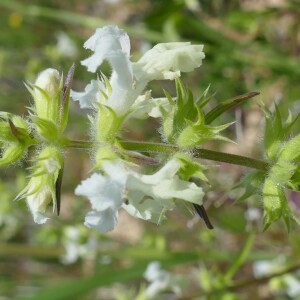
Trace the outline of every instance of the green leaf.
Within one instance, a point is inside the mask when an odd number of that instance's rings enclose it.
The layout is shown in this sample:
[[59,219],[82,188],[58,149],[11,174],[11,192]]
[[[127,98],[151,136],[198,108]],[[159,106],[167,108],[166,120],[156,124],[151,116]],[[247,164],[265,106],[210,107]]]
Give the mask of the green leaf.
[[265,177],[265,173],[261,171],[257,170],[250,172],[236,185],[231,189],[244,188],[245,188],[245,190],[243,194],[239,197],[237,201],[243,201],[252,196],[256,194],[260,194],[263,186]]
[[210,124],[222,114],[227,111],[243,102],[256,96],[260,94],[257,92],[250,92],[245,94],[244,94],[225,101],[218,105],[213,109],[205,115],[205,120],[206,124]]
[[240,268],[243,265],[250,254],[253,244],[255,236],[254,232],[250,232],[247,236],[246,240],[244,244],[226,272],[222,278],[225,283],[230,283],[231,279]]

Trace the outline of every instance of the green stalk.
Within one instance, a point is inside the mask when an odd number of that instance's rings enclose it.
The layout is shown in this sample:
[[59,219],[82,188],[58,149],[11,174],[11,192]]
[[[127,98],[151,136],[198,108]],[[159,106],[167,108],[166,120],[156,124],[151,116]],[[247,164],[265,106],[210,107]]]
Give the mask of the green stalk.
[[[192,149],[182,149],[175,145],[159,143],[143,142],[123,141],[119,141],[120,145],[126,150],[131,151],[143,152],[152,153],[159,153],[174,154],[179,151],[192,150],[194,156],[198,158],[221,162],[230,163],[230,164],[239,165],[256,169],[261,170],[266,172],[269,168],[268,163],[262,160],[255,159],[243,156],[226,153],[205,149],[196,148]],[[67,141],[64,146],[67,148],[74,148],[89,149],[95,145],[93,142],[87,141]]]

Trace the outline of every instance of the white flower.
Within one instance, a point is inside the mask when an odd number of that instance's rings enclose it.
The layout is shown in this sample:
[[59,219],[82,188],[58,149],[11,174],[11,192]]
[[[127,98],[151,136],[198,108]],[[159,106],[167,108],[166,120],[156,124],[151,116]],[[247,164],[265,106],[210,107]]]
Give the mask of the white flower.
[[180,288],[178,284],[179,283],[177,279],[172,277],[170,273],[166,271],[161,269],[161,265],[158,261],[154,261],[150,263],[149,264],[144,274],[144,278],[151,283],[150,284],[147,288],[146,287],[145,294],[148,298],[152,299],[158,295],[159,293],[169,289],[176,293],[180,293]]
[[93,103],[96,102],[100,102],[101,95],[100,94],[99,88],[99,84],[96,80],[92,80],[85,88],[84,92],[76,92],[71,90],[71,96],[74,100],[79,101],[80,107],[83,108],[93,108]]
[[[275,293],[282,292],[282,290],[285,290],[289,297],[294,298],[300,295],[300,282],[297,277],[290,274],[284,274],[284,275],[271,279],[269,283],[270,290]],[[281,271],[285,266],[285,261],[284,257],[280,256],[273,260],[267,260],[257,261],[253,263],[253,272],[255,277],[258,278],[265,276]],[[278,284],[279,281],[282,284]]]
[[57,42],[57,46],[56,44],[57,50],[62,56],[69,57],[71,58],[76,56],[78,53],[78,51],[75,44],[71,38],[64,32],[61,31],[56,34]]
[[71,264],[75,262],[80,258],[90,258],[88,259],[95,258],[97,251],[98,245],[98,241],[95,235],[89,234],[86,241],[86,233],[81,226],[68,226],[63,229],[64,238],[62,239],[65,252],[61,257],[62,262],[65,264]]
[[[59,73],[56,69],[50,68],[43,70],[38,76],[35,82],[35,86],[39,87],[39,88],[44,90],[52,98],[56,96],[58,91],[60,79],[60,77]],[[39,90],[35,88],[35,92],[39,94],[40,94],[41,98],[44,95],[41,95]]]
[[95,227],[102,232],[106,232],[112,230],[116,225],[118,221],[118,211],[123,201],[123,186],[116,181],[110,180],[112,179],[101,174],[94,173],[91,177],[81,182],[81,184],[75,189],[75,194],[88,197],[91,203],[93,210],[88,213],[85,219],[85,225],[90,228]]
[[171,210],[176,206],[172,200],[176,198],[184,200],[193,203],[202,204],[203,192],[197,185],[180,179],[178,175],[176,175],[180,168],[180,162],[176,159],[171,160],[157,172],[152,175],[144,175],[134,172],[129,173],[127,178],[126,187],[128,195],[129,203],[128,205],[124,204],[122,206],[127,212],[136,217],[159,223],[163,216],[164,210]]
[[164,43],[158,44],[144,54],[140,60],[133,64],[133,69],[136,80],[158,80],[167,79],[172,80],[180,77],[180,72],[190,72],[201,65],[205,56],[203,52],[203,45],[193,45],[189,42],[178,42],[174,43]]
[[[146,52],[138,62],[134,63],[130,62],[130,41],[126,32],[115,26],[107,26],[96,30],[91,38],[87,40],[84,46],[94,52],[90,57],[80,62],[87,67],[88,71],[95,72],[104,60],[108,60],[112,68],[112,74],[109,81],[112,90],[107,99],[105,104],[111,107],[120,116],[125,116],[145,88],[149,81],[153,80],[170,79],[172,80],[179,77],[181,72],[190,72],[195,68],[200,66],[204,57],[203,49],[203,45],[192,45],[189,43],[171,43],[159,44]],[[79,101],[82,108],[89,106],[92,107],[92,101],[97,100],[96,91],[93,97],[90,93],[92,89],[88,88],[84,93],[71,93],[72,98]],[[91,101],[87,101],[86,96],[91,97]],[[107,89],[101,92],[107,92]]]
[[160,118],[164,115],[162,115],[162,110],[166,111],[170,111],[171,107],[170,101],[166,98],[151,98],[151,94],[150,92],[146,92],[145,94],[138,97],[134,103],[131,108],[132,112],[129,117],[132,117],[140,119],[145,119],[149,117],[149,116],[155,118]]
[[173,159],[157,172],[152,175],[142,175],[129,169],[121,161],[108,161],[103,163],[103,170],[106,175],[95,173],[89,178],[83,181],[75,190],[75,194],[88,197],[92,205],[92,210],[87,215],[85,221],[85,225],[89,227],[95,227],[102,232],[106,232],[113,229],[118,221],[118,210],[121,206],[130,214],[135,217],[159,223],[164,216],[165,211],[173,209],[175,205],[173,201],[176,198],[195,203],[202,204],[202,199],[204,194],[201,188],[192,183],[181,180],[176,174],[180,168],[180,164],[177,159]]
[[291,299],[295,298],[300,295],[300,280],[294,276],[290,275],[291,274],[287,274],[283,276],[284,280],[284,281],[287,286],[287,293]]
[[27,204],[32,214],[35,223],[40,224],[44,224],[49,218],[44,215],[47,207],[50,202],[51,202],[52,198],[52,193],[50,188],[46,185],[44,185],[44,176],[40,176],[36,178],[34,177],[31,179],[29,183],[29,187],[27,193],[28,195],[26,199]]
[[129,57],[130,53],[130,42],[129,38],[127,34],[124,30],[120,29],[116,26],[109,25],[102,28],[98,28],[94,34],[85,42],[84,47],[93,51],[94,54],[80,63],[87,67],[88,71],[92,72],[96,72],[97,68],[102,64],[103,60],[108,59],[111,63],[111,57],[113,57],[116,52],[122,53]]

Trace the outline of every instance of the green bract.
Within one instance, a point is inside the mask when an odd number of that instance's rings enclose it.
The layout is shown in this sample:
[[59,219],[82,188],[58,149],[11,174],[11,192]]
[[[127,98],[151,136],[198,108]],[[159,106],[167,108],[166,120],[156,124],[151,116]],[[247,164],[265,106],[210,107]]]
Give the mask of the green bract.
[[241,201],[245,200],[253,195],[261,193],[262,187],[264,183],[265,176],[264,172],[257,170],[248,173],[234,188],[244,188],[245,190],[238,200]]
[[266,116],[265,139],[264,137],[265,153],[269,160],[269,169],[266,174],[260,171],[255,171],[246,176],[242,183],[236,186],[239,187],[243,186],[247,189],[240,199],[245,199],[253,194],[262,194],[264,207],[264,228],[265,230],[274,222],[278,220],[282,217],[289,231],[290,228],[290,218],[299,223],[298,218],[294,215],[289,207],[284,189],[292,189],[298,192],[300,179],[298,162],[300,155],[300,135],[290,138],[292,128],[298,118],[298,116],[293,120],[290,114],[287,121],[283,122],[279,109],[276,105],[274,113],[262,107]]
[[290,114],[285,122],[283,122],[281,114],[276,104],[275,107],[275,112],[273,113],[263,106],[261,106],[265,114],[266,120],[264,140],[265,151],[267,156],[269,160],[276,160],[276,158],[282,149],[283,144],[290,136],[292,128],[299,118],[299,115],[293,120]]
[[57,70],[53,69],[47,69],[40,73],[35,84],[26,85],[33,97],[34,105],[31,109],[31,114],[30,118],[33,124],[34,131],[32,132],[33,140],[29,136],[29,131],[22,120],[14,118],[12,120],[8,119],[12,133],[21,144],[17,147],[11,145],[3,154],[3,159],[5,160],[18,158],[22,153],[21,145],[25,149],[27,145],[35,144],[42,145],[35,159],[36,163],[32,168],[31,177],[26,187],[16,198],[25,198],[36,223],[45,223],[48,218],[44,216],[47,205],[52,201],[58,213],[60,208],[60,189],[63,171],[63,156],[61,148],[67,140],[62,134],[67,124],[68,118],[68,107],[70,92],[70,87],[72,80],[74,69],[74,64],[70,70],[64,83]]
[[95,118],[96,126],[95,125],[96,135],[96,141],[101,142],[108,142],[113,143],[116,136],[116,134],[122,124],[124,117],[120,117],[116,114],[112,108],[103,104],[97,103],[98,110],[97,114]]
[[58,71],[54,69],[47,69],[40,73],[34,84],[25,85],[33,97],[34,105],[31,109],[31,119],[33,122],[37,131],[41,138],[53,143],[59,141],[62,134],[67,124],[68,118],[68,109],[70,93],[70,88],[74,71],[74,64],[69,71],[65,82],[63,82],[63,76],[60,76]]
[[60,197],[59,193],[60,177],[62,175],[63,165],[63,158],[61,152],[58,148],[50,146],[43,149],[36,158],[36,164],[32,168],[31,177],[27,185],[17,197],[17,199],[26,198],[27,203],[29,208],[32,213],[35,222],[41,224],[46,222],[48,218],[44,214],[49,203],[53,202],[53,207],[59,214]]
[[299,169],[297,164],[300,156],[300,134],[287,140],[288,134],[298,117],[293,120],[290,116],[286,124],[282,124],[281,114],[276,106],[275,114],[269,116],[266,125],[266,134],[271,135],[267,138],[266,151],[269,157],[273,160],[273,164],[270,168],[268,176],[265,181],[263,193],[265,212],[264,222],[265,224],[265,229],[269,227],[272,222],[276,221],[281,217],[283,217],[288,229],[290,228],[289,220],[291,218],[298,222],[300,221],[294,216],[289,207],[287,199],[284,192],[284,188],[293,189],[297,190],[297,177],[293,177],[297,169]]
[[163,129],[167,140],[171,143],[176,143],[178,146],[183,148],[188,147],[194,147],[202,144],[208,141],[216,139],[221,140],[230,141],[229,139],[218,134],[233,123],[226,124],[219,126],[213,126],[206,124],[204,114],[201,109],[202,102],[200,103],[199,99],[195,101],[191,92],[185,88],[180,80],[176,80],[177,97],[175,101],[167,92],[166,95],[171,105],[170,111],[164,111],[162,108],[163,120]]
[[274,222],[279,220],[282,216],[289,231],[290,228],[290,217],[296,219],[293,215],[288,205],[287,199],[284,192],[282,188],[271,179],[267,178],[264,183],[263,190],[264,215],[264,231]]
[[4,112],[0,112],[0,139],[2,151],[0,162],[0,166],[8,165],[17,161],[26,155],[27,149],[30,145],[34,143],[34,140],[31,138],[29,126],[25,120],[18,116],[8,113]]

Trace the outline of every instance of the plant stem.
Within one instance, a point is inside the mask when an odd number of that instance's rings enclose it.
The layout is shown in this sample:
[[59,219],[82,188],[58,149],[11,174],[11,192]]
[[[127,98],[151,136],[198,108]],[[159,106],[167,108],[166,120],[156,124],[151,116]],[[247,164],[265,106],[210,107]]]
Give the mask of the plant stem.
[[[224,294],[224,293],[229,291],[233,292],[252,285],[257,285],[263,284],[267,282],[273,278],[285,275],[286,274],[295,272],[299,270],[300,269],[300,265],[297,261],[295,264],[285,268],[280,271],[264,276],[257,278],[247,278],[249,279],[238,280],[231,284],[229,284],[221,288],[212,290],[208,292],[198,292],[192,295],[186,296],[184,298],[185,300],[198,298],[199,297],[210,296]],[[182,299],[183,300],[183,298],[179,298],[177,299]]]
[[90,141],[81,141],[69,140],[65,140],[65,142],[63,146],[67,148],[71,148],[84,149],[91,149],[95,144],[94,142]]
[[[228,163],[252,168],[264,171],[265,173],[269,167],[268,163],[262,160],[255,159],[243,156],[226,153],[205,149],[196,148],[190,149],[182,149],[175,145],[170,144],[158,143],[145,142],[125,141],[120,141],[121,146],[126,150],[132,151],[152,153],[161,153],[174,154],[180,151],[192,150],[195,157],[209,160]],[[63,145],[67,148],[74,148],[89,149],[95,145],[95,143],[88,141],[73,141],[69,140]]]

